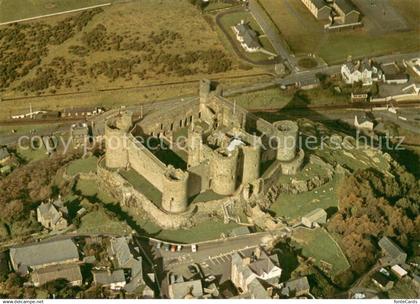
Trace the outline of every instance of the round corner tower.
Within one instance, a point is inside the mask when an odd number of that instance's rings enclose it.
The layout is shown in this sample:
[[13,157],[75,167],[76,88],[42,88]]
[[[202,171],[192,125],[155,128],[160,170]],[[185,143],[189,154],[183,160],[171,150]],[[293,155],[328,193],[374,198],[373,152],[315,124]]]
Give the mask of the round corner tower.
[[228,195],[232,194],[236,190],[237,180],[238,154],[239,154],[238,149],[233,150],[235,151],[229,152],[224,149],[219,149],[215,151],[211,161],[210,171],[211,185],[211,189],[215,192],[222,195]]
[[188,172],[183,171],[179,169],[169,166],[163,177],[162,186],[163,186],[162,199],[162,207],[165,211],[173,213],[177,213],[182,212],[186,210],[188,206],[188,179],[189,175]]
[[297,151],[298,135],[299,128],[297,123],[293,121],[287,120],[282,121],[274,122],[275,132],[274,134],[277,138],[277,159],[280,161],[285,161],[285,162],[293,160],[296,156]]
[[127,167],[128,163],[127,142],[127,133],[132,125],[132,112],[123,112],[111,118],[105,122],[105,144],[106,152],[105,159],[107,168],[114,168],[114,169]]
[[259,137],[253,136],[254,141],[250,145],[246,145],[241,147],[243,155],[243,164],[242,183],[245,184],[251,183],[260,177],[260,173],[261,151],[261,142]]

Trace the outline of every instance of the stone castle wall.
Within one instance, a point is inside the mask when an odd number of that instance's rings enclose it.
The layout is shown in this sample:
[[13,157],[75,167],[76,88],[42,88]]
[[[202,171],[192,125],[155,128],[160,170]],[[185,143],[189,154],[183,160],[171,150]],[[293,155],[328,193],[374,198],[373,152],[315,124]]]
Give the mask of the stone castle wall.
[[146,179],[160,191],[163,193],[165,189],[164,188],[162,180],[167,168],[166,166],[141,143],[131,134],[127,136],[128,138],[128,157],[131,168],[141,175]]
[[141,193],[135,189],[116,171],[111,171],[105,168],[99,163],[97,171],[99,185],[117,199],[118,199],[122,207],[135,217],[147,217],[164,229],[178,229],[192,225],[191,224],[191,217],[195,210],[191,208],[184,213],[178,214],[168,213],[158,207]]

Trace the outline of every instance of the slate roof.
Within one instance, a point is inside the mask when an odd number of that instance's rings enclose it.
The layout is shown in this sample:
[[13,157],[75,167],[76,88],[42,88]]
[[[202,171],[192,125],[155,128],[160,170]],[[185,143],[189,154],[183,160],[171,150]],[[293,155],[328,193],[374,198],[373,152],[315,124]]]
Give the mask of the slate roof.
[[402,255],[406,255],[406,253],[395,243],[390,239],[387,237],[383,237],[378,243],[379,247],[389,256],[393,258],[396,258]]
[[10,258],[13,266],[16,271],[21,267],[30,267],[41,266],[47,264],[57,264],[72,260],[79,260],[79,255],[78,250],[74,242],[70,239],[65,239],[63,240],[59,240],[40,243],[36,243],[24,246],[11,248],[10,251]]
[[112,238],[110,241],[110,247],[111,255],[115,256],[116,262],[117,260],[118,267],[125,268],[129,268],[131,267],[126,267],[126,265],[130,260],[132,257],[132,255],[129,248],[128,243],[125,237],[121,237],[117,238]]
[[336,5],[343,11],[346,15],[352,12],[352,11],[356,11],[358,12],[357,8],[354,5],[350,0],[335,0]]
[[45,220],[50,220],[54,226],[62,217],[61,215],[58,211],[53,204],[49,203],[41,203],[38,208],[40,216]]
[[389,277],[384,274],[380,272],[377,272],[372,275],[372,279],[374,280],[382,286],[384,287],[392,280]]
[[315,6],[318,9],[320,9],[328,5],[323,1],[325,0],[311,0],[311,1]]
[[297,293],[310,289],[310,286],[307,278],[306,276],[297,279],[286,282],[285,287],[294,292]]
[[269,273],[273,270],[272,269],[276,268],[276,265],[272,262],[270,258],[263,258],[265,259],[260,259],[253,262],[254,263],[249,264],[249,268],[255,273],[260,276],[261,276],[265,273]]
[[203,289],[202,285],[201,280],[193,280],[195,281],[190,281],[178,283],[171,284],[170,287],[172,290],[173,295],[171,296],[175,299],[182,299],[188,296],[188,295],[192,295],[193,297],[198,298],[203,296]]
[[95,284],[100,285],[109,285],[111,284],[125,282],[124,270],[116,270],[112,272],[108,271],[94,271],[92,272]]
[[5,159],[9,157],[10,155],[6,147],[2,147],[1,149],[0,147],[0,161]]
[[35,285],[40,286],[44,285],[45,283],[59,279],[64,279],[70,282],[82,281],[82,276],[79,265],[55,265],[57,266],[52,266],[40,269],[33,272],[31,276],[32,277],[32,281]]
[[239,34],[243,39],[245,44],[250,48],[257,48],[261,47],[261,45],[258,40],[258,35],[248,24],[244,23],[240,23],[235,26],[235,27],[239,33]]
[[307,214],[303,216],[303,217],[308,219],[313,222],[314,222],[327,215],[326,211],[324,209],[320,208],[317,208],[311,211]]

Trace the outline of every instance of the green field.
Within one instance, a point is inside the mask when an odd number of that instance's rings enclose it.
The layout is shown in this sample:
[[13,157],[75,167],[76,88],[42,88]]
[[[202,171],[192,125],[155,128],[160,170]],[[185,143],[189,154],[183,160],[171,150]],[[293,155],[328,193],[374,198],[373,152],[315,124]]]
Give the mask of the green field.
[[335,176],[332,181],[311,191],[298,194],[281,193],[276,201],[271,205],[270,210],[274,212],[278,216],[282,216],[291,220],[297,220],[314,209],[319,208],[327,209],[331,207],[335,207],[338,208],[337,186],[342,176]]
[[137,220],[142,229],[148,234],[156,238],[168,241],[183,243],[188,243],[204,241],[215,239],[219,238],[222,232],[226,235],[230,233],[232,229],[239,227],[240,226],[235,223],[224,224],[221,220],[216,219],[214,220],[209,220],[198,225],[188,229],[172,230],[163,230],[151,222],[144,220]]
[[93,156],[94,157],[90,157],[83,159],[79,159],[74,161],[70,163],[67,169],[67,173],[71,176],[73,176],[79,173],[87,173],[91,172],[95,173],[96,171],[97,164],[98,158]]
[[130,170],[128,171],[122,171],[120,172],[121,176],[127,180],[134,188],[142,193],[150,200],[155,204],[159,206],[161,205],[162,193],[143,177],[135,171],[134,170]]
[[109,216],[104,210],[100,209],[97,211],[93,211],[82,217],[78,233],[85,234],[111,234],[126,235],[131,232],[131,228],[127,224]]
[[242,94],[236,95],[229,98],[233,101],[235,101],[240,105],[248,109],[256,110],[261,109],[274,109],[288,107],[303,107],[311,105],[331,105],[344,104],[348,103],[349,97],[345,95],[334,93],[333,89],[329,88],[325,89],[317,88],[311,90],[294,92],[296,91],[286,91],[279,88],[270,88],[264,90]]
[[[295,1],[285,0],[281,1],[275,0],[260,0],[260,2],[268,12],[272,12],[271,17],[288,43],[293,52],[297,54],[305,53],[303,54],[313,53],[318,55],[324,59],[327,63],[331,64],[345,61],[350,54],[354,57],[375,56],[386,54],[398,51],[403,52],[408,52],[417,51],[420,46],[419,39],[415,39],[419,34],[418,28],[412,31],[386,33],[384,34],[370,33],[364,28],[339,32],[325,32],[322,23],[317,21],[305,6],[299,1]],[[405,1],[398,0],[397,9],[405,16],[408,7],[415,7],[414,2]],[[417,23],[419,9],[412,9],[412,11],[417,11]]]
[[8,22],[27,18],[31,18],[51,14],[59,13],[64,11],[73,10],[96,5],[112,2],[114,0],[82,0],[84,1],[76,0],[0,0],[0,23]]
[[[132,216],[125,210],[121,210],[117,212],[119,218],[129,218],[135,221],[135,224],[142,230],[138,233],[143,233],[150,236],[169,241],[184,243],[199,242],[219,238],[221,233],[227,234],[233,229],[239,227],[237,224],[233,223],[225,224],[220,219],[209,220],[202,223],[189,229],[171,230],[163,230],[151,221],[146,219],[143,217]],[[83,180],[79,180],[76,186],[76,190],[80,191],[83,196],[96,196],[96,198],[104,204],[105,208],[108,208],[107,204],[115,205],[116,201],[106,193],[99,189],[95,181]],[[113,233],[108,229],[115,229],[112,227],[116,226],[115,230],[120,228],[111,222],[122,223],[111,218],[106,221],[110,223],[111,228],[109,228],[105,225],[98,226],[97,230],[94,230],[95,222],[94,217],[89,214],[84,217],[82,222],[87,221],[84,226],[81,227],[82,231],[94,231],[99,234],[102,230],[105,233]],[[133,228],[135,227],[127,219],[127,223]],[[111,208],[115,210],[119,208]]]
[[326,262],[332,264],[332,270],[331,275],[333,276],[349,268],[349,264],[341,249],[329,234],[329,233],[321,228],[313,230],[301,228],[295,230],[293,234],[293,239],[298,243],[298,247],[302,247],[302,253],[304,256],[314,258],[316,265],[320,265],[321,260]]

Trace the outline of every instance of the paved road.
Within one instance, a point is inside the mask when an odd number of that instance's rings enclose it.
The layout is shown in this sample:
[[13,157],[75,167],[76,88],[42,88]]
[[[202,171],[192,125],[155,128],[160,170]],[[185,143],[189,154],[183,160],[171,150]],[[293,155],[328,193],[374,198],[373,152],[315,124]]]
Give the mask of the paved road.
[[[289,85],[293,84],[310,79],[313,79],[319,73],[323,73],[329,75],[336,74],[340,73],[341,69],[341,65],[337,65],[320,67],[310,70],[297,72],[294,72],[284,78],[280,78],[280,77],[270,81],[257,83],[254,85],[249,85],[246,87],[240,87],[224,90],[223,96],[228,97],[234,95],[239,94],[261,90],[272,87],[278,85]],[[395,54],[376,57],[372,59],[379,63],[384,63],[388,62],[406,60],[414,58],[420,57],[420,52],[412,52],[414,53],[400,54]]]
[[219,257],[229,255],[238,250],[258,246],[274,236],[285,236],[286,232],[279,231],[274,233],[266,232],[254,233],[240,236],[197,243],[197,252],[193,253],[189,245],[184,246],[185,249],[179,252],[175,252],[165,251],[161,249],[156,249],[157,254],[162,257],[166,264],[171,265],[184,264],[199,263],[211,259],[216,259]]

